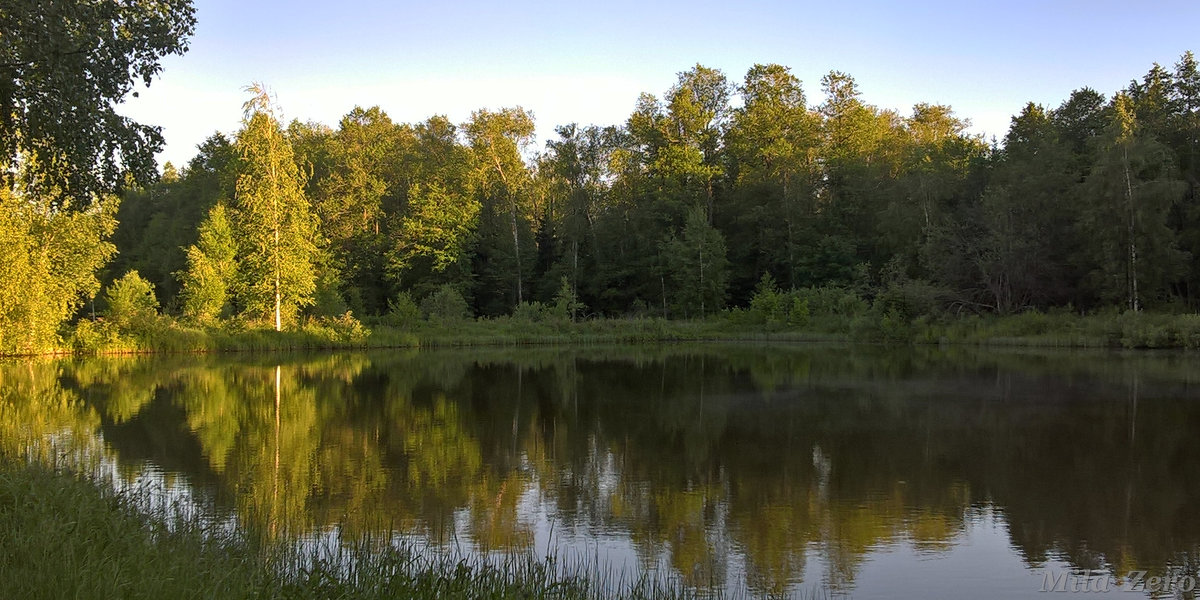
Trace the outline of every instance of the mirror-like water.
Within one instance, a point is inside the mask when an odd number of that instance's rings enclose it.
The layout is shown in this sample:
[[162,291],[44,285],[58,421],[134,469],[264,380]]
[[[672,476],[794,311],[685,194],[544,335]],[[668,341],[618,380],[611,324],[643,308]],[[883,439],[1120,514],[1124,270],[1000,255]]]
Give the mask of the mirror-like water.
[[350,538],[393,531],[427,543],[475,551],[528,551],[587,557],[614,571],[654,569],[702,589],[748,589],[753,593],[822,592],[859,598],[1044,597],[1043,588],[1107,587],[1128,597],[1130,571],[1175,578],[1175,592],[1197,575],[1200,558],[1200,375],[1195,355],[786,345],[706,345],[657,347],[348,353],[311,356],[233,355],[17,362],[0,365],[0,446],[15,452],[34,443],[45,456],[107,463],[128,481],[157,480],[169,494],[190,496],[212,511],[278,537]]

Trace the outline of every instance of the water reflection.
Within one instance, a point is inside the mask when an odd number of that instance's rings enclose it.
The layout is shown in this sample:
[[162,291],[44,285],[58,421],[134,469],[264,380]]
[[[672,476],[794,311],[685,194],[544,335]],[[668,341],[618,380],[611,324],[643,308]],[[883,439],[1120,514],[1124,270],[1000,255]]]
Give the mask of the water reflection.
[[[20,362],[0,367],[0,447],[11,452],[31,445],[43,460],[112,460],[131,479],[147,467],[178,477],[207,498],[214,511],[231,514],[263,535],[286,538],[337,527],[343,538],[391,530],[479,550],[539,550],[545,540],[627,552],[646,569],[666,564],[687,583],[702,589],[743,583],[755,592],[782,593],[806,583],[848,592],[872,587],[859,581],[868,563],[893,556],[951,564],[985,539],[980,531],[995,524],[1027,570],[1062,562],[1077,568],[1196,572],[1200,538],[1200,440],[1200,409],[1191,355],[1175,354],[1052,353],[810,346],[701,346],[695,347],[438,351],[280,356],[185,357]],[[992,565],[954,566],[957,576]]]

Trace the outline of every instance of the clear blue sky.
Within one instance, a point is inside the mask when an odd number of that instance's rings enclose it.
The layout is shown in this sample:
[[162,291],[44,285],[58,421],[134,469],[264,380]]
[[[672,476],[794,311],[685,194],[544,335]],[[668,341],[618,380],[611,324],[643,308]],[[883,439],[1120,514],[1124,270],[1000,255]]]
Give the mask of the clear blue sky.
[[866,102],[906,113],[919,101],[948,104],[980,134],[1003,136],[1011,116],[1029,101],[1056,107],[1073,89],[1090,86],[1109,96],[1158,62],[1170,68],[1185,50],[1200,51],[1200,2],[1061,1],[1025,2],[819,2],[594,2],[436,2],[195,0],[199,23],[187,55],[167,58],[161,78],[121,110],[140,121],[163,126],[168,146],[159,158],[182,165],[195,154],[195,146],[215,131],[236,132],[247,83],[261,80],[274,91],[286,117],[334,124],[355,105],[380,105],[395,121],[416,122],[438,113],[462,123],[474,109],[521,105],[536,114],[539,146],[553,136],[553,127],[570,122],[616,124],[626,119],[641,91],[661,95],[682,71],[697,63],[721,69],[736,83],[755,62],[788,65],[803,82],[811,105],[821,102],[820,77],[834,68],[854,76]]

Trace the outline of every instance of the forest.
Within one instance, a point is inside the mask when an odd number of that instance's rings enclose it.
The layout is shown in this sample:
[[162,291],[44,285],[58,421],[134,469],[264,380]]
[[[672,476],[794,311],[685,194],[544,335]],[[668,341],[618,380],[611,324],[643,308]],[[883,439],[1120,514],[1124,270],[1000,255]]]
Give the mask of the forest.
[[[294,330],[310,322],[400,324],[429,317],[587,320],[636,318],[816,326],[828,315],[901,322],[1054,311],[1069,314],[1193,313],[1200,288],[1200,154],[1200,73],[1190,51],[1169,68],[1157,65],[1110,96],[1084,86],[1054,108],[1030,103],[1014,116],[1004,139],[982,139],[948,105],[920,103],[907,114],[869,104],[850,75],[832,70],[813,96],[785,65],[755,64],[739,82],[719,70],[696,64],[660,95],[642,93],[625,123],[610,126],[565,124],[541,146],[534,137],[534,115],[520,107],[478,110],[463,124],[435,115],[420,123],[396,123],[379,107],[354,107],[335,125],[283,120],[279,102],[263,84],[249,86],[240,131],[213,134],[186,165],[154,168],[152,151],[162,146],[157,130],[99,112],[96,131],[37,131],[36,111],[64,110],[24,87],[28,73],[0,95],[24,117],[0,125],[6,144],[6,184],[0,191],[0,350],[9,354],[37,352],[154,327]],[[157,56],[184,51],[191,13],[169,16],[128,72],[157,72]]]
[[[925,311],[949,308],[1002,313],[1056,307],[1194,310],[1200,231],[1196,201],[1200,136],[1200,75],[1190,52],[1170,71],[1158,66],[1110,98],[1085,87],[1051,110],[1031,103],[1014,117],[1006,138],[990,142],[965,133],[967,123],[944,105],[918,104],[908,116],[869,105],[850,76],[833,71],[821,81],[822,98],[812,105],[800,83],[784,65],[755,65],[736,86],[723,72],[696,65],[660,97],[643,93],[627,122],[620,126],[562,125],[542,149],[533,145],[534,116],[519,107],[477,111],[462,125],[437,116],[416,124],[393,123],[380,108],[353,108],[334,128],[318,123],[278,123],[265,96],[257,97],[234,141],[216,133],[181,172],[168,165],[160,182],[126,194],[118,211],[111,276],[135,270],[153,284],[160,300],[174,312],[194,318],[263,313],[270,243],[255,241],[264,234],[265,170],[279,164],[283,233],[280,243],[285,313],[380,315],[404,292],[419,301],[447,284],[464,296],[474,316],[507,315],[523,303],[552,303],[564,277],[588,315],[648,314],[672,318],[702,318],[729,306],[745,306],[764,274],[785,290],[829,286],[850,289],[871,300],[893,285]],[[217,301],[221,287],[239,290]]]

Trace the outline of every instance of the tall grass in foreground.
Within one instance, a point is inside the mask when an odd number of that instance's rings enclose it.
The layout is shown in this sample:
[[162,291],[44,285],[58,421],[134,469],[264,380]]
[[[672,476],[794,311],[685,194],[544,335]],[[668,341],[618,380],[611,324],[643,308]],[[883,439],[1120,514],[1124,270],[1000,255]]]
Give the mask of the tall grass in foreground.
[[349,598],[688,598],[702,595],[721,596],[721,592],[701,593],[655,575],[635,575],[601,569],[599,558],[537,558],[530,554],[492,558],[433,550],[422,550],[391,540],[365,539],[331,548],[320,545],[272,543],[225,523],[145,498],[146,489],[132,487],[120,492],[97,476],[83,476],[0,455],[0,579],[5,597],[26,599],[57,598],[195,599],[206,598],[306,599]]

